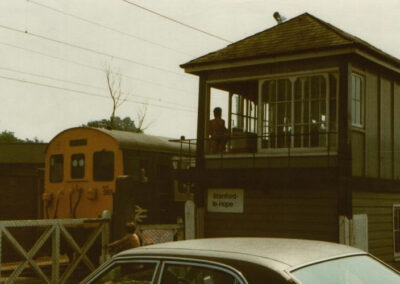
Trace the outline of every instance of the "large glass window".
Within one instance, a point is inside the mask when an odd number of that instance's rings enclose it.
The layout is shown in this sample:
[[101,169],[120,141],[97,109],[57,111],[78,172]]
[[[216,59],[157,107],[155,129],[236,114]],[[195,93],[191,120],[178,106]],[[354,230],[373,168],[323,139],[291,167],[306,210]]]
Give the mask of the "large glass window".
[[84,178],[85,174],[85,155],[81,153],[79,154],[75,154],[71,155],[71,178],[74,179]]
[[319,75],[315,76],[310,76],[298,77],[287,79],[267,80],[263,82],[261,91],[262,109],[262,148],[286,148],[291,147],[295,148],[310,147],[328,147],[335,139],[336,135],[332,135],[328,136],[328,131],[336,131],[336,79],[332,76],[326,76]]
[[62,182],[63,180],[63,169],[64,171],[63,165],[64,161],[64,157],[62,154],[58,154],[56,155],[51,155],[50,159],[49,178],[49,179],[51,183],[55,183]]
[[363,102],[364,98],[363,93],[364,93],[363,78],[360,76],[353,73],[352,75],[351,90],[352,112],[352,124],[355,126],[362,127],[363,125]]
[[244,133],[257,133],[257,106],[255,98],[248,98],[244,96],[237,94],[233,94],[231,98],[232,108],[231,116],[232,126],[231,124],[232,129],[236,129]]
[[114,179],[114,152],[112,151],[98,151],[93,154],[93,179],[96,181],[110,181]]

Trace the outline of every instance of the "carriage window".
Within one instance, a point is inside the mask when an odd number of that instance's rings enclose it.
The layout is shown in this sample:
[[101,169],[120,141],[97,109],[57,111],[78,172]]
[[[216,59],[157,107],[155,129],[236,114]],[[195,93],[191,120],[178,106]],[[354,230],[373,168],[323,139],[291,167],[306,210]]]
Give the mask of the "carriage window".
[[57,154],[59,155],[51,155],[50,160],[50,175],[49,173],[50,182],[53,183],[62,182],[63,178],[63,155],[61,154]]
[[93,179],[96,181],[110,181],[114,179],[114,152],[110,151],[98,151],[100,152],[95,152],[93,156]]
[[76,179],[83,178],[85,175],[85,158],[84,154],[75,154],[71,155],[71,178]]

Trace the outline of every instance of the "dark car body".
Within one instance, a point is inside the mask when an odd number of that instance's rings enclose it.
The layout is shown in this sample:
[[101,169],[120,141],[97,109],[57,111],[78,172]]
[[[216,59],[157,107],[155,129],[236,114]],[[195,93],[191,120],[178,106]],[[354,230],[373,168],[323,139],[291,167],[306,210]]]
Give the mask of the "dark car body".
[[374,271],[377,278],[385,281],[379,283],[400,283],[400,274],[363,251],[352,247],[319,241],[288,239],[260,238],[217,238],[215,239],[200,239],[166,243],[136,248],[119,253],[84,280],[83,283],[163,283],[180,283],[184,284],[201,283],[207,284],[232,283],[319,283],[326,276],[326,280],[330,279],[329,283],[374,283],[374,278],[368,275],[368,271]]

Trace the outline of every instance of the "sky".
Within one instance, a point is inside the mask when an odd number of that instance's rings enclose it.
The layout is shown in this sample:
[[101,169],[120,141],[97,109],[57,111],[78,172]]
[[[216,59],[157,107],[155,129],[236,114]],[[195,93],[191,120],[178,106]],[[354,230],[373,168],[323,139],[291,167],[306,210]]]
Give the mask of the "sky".
[[[183,135],[187,138],[195,138],[197,123],[197,107],[198,77],[183,72],[179,65],[276,25],[272,15],[276,11],[288,19],[307,12],[339,28],[364,40],[400,59],[400,0],[339,0],[335,1],[317,0],[117,0],[0,0],[0,131],[12,131],[19,139],[36,138],[47,142],[60,132],[68,128],[79,126],[89,121],[109,118],[112,110],[112,103],[108,93],[105,72],[108,66],[113,73],[121,74],[122,90],[127,99],[117,110],[116,116],[136,118],[146,110],[145,124],[147,134],[176,138]],[[215,101],[215,105],[227,103]]]

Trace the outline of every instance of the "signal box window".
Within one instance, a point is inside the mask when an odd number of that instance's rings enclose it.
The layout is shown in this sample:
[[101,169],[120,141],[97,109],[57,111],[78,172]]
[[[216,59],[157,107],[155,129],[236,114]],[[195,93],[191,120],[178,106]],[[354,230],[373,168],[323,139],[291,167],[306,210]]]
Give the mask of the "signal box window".
[[74,154],[72,155],[71,156],[71,178],[74,179],[79,179],[84,177],[85,175],[85,158],[84,154]]
[[363,79],[362,77],[355,74],[352,74],[351,94],[352,102],[352,122],[353,126],[355,126],[362,127],[364,122],[363,111],[364,90]]
[[114,179],[114,152],[110,151],[98,151],[100,152],[95,152],[93,156],[93,179],[96,181],[110,181]]
[[50,180],[51,183],[55,183],[62,182],[63,178],[63,155],[61,154],[57,154],[59,155],[51,155],[50,160],[50,172],[49,176]]

